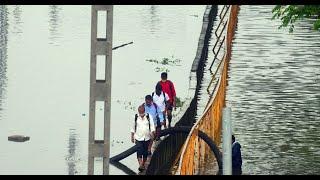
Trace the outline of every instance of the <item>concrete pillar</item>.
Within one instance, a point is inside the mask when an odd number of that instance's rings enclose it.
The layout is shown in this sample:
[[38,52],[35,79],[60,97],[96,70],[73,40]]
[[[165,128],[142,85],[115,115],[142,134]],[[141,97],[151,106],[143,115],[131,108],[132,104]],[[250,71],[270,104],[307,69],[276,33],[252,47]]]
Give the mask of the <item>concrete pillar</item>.
[[[91,22],[91,49],[90,72],[90,91],[89,114],[89,134],[88,157],[88,174],[93,176],[94,172],[94,157],[103,157],[103,174],[105,175],[109,174],[109,167],[110,145],[110,122],[111,100],[111,91],[112,57],[112,47],[113,25],[113,5],[92,5]],[[96,102],[98,101],[104,101],[104,126],[99,128],[103,128],[104,132],[103,140],[95,140],[95,123],[96,121],[95,116]],[[97,38],[98,20],[98,11],[105,11],[107,15],[105,21],[106,19],[106,37],[101,38]],[[105,79],[97,80],[96,74],[97,72],[97,55],[105,56],[105,66],[104,71],[105,75]]]
[[231,108],[229,107],[225,107],[223,110],[223,151],[223,175],[232,175],[232,140],[231,135],[232,137],[231,114]]

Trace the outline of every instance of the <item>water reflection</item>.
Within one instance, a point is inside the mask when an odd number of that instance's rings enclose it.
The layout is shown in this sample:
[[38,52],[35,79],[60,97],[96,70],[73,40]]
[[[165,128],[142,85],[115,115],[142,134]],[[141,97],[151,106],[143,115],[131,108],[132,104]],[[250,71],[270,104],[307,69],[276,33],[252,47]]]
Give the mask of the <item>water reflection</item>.
[[311,22],[307,21],[301,22],[295,26],[294,34],[289,34],[287,29],[277,30],[280,22],[271,20],[273,6],[241,6],[237,31],[235,36],[229,75],[229,86],[227,92],[227,99],[232,105],[232,120],[235,134],[243,145],[244,174],[319,174],[320,158],[319,154],[320,150],[319,125],[320,104],[319,97],[320,93],[319,72],[320,64],[318,60],[320,49],[319,43],[320,39],[319,32],[310,30],[309,26]]
[[[49,40],[50,42],[48,43],[52,44],[55,43],[58,38],[60,38],[60,35],[59,28],[61,28],[61,24],[62,24],[61,20],[60,15],[62,8],[60,6],[56,5],[50,5],[49,8],[49,34],[50,32]],[[58,45],[58,44],[59,43],[55,44]]]
[[14,7],[13,14],[14,20],[13,29],[13,33],[17,34],[21,34],[23,31],[22,26],[23,22],[21,20],[21,15],[22,11],[21,9],[21,5],[15,5]]
[[[7,45],[8,37],[7,39],[8,29],[8,20],[7,16],[8,12],[7,7],[3,5],[0,5],[0,112],[3,112],[2,111],[2,101],[4,98],[5,90],[7,83],[7,78],[6,74],[7,68]],[[1,118],[1,113],[0,116]]]
[[151,38],[155,38],[153,36],[159,37],[159,30],[163,27],[162,24],[161,18],[160,18],[162,14],[161,13],[158,5],[148,5],[150,6],[142,7],[141,7],[143,12],[140,13],[142,25],[146,27],[141,30],[146,30],[148,34],[152,35]]
[[155,5],[151,5],[150,10],[150,30],[151,34],[154,34],[157,30],[158,29],[157,26],[159,26],[160,22],[161,19],[159,18],[158,13],[158,7]]
[[68,174],[70,175],[74,175],[78,173],[76,165],[79,160],[78,157],[77,151],[76,151],[78,147],[78,142],[77,135],[75,131],[77,130],[73,129],[70,129],[69,135],[68,148],[68,156],[66,158],[67,163],[68,167]]
[[[242,145],[243,163],[243,174],[320,174],[319,168],[320,164],[320,137],[318,136],[320,127],[320,83],[319,79],[320,69],[319,55],[320,49],[320,32],[310,30],[311,21],[304,21],[296,24],[294,33],[290,35],[286,29],[277,30],[280,22],[271,20],[273,6],[241,6],[233,47],[232,57],[230,64],[226,101],[232,109],[232,124],[235,135]],[[208,97],[203,87],[200,92],[198,116],[202,111]],[[204,174],[214,174],[215,161],[211,159]],[[211,78],[207,68],[201,85],[205,87]],[[211,51],[208,55],[208,61],[212,59]],[[210,46],[216,41],[212,36]]]

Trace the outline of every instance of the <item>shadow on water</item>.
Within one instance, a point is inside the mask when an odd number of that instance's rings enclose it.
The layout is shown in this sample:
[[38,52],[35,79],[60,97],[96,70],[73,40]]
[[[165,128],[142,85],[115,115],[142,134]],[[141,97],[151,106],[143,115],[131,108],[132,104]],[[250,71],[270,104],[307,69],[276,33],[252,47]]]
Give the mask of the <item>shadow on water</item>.
[[[5,89],[7,85],[7,74],[6,76],[7,68],[7,44],[8,40],[7,36],[8,32],[8,20],[7,15],[8,11],[6,6],[2,5],[0,5],[0,111],[1,113],[2,106],[2,100],[4,99],[5,93]],[[0,112],[0,117],[1,119],[1,114]]]
[[136,175],[138,174],[131,169],[125,165],[119,162],[115,162],[110,165],[112,165],[121,170],[126,174],[129,175]]

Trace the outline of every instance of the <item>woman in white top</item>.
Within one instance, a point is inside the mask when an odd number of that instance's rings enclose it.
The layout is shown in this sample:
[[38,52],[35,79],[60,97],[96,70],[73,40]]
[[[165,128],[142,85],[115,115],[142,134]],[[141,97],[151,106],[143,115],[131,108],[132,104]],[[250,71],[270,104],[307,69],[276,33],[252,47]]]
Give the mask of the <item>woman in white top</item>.
[[162,91],[162,88],[160,84],[158,82],[155,88],[155,92],[153,93],[152,94],[153,102],[156,103],[156,104],[163,113],[164,120],[162,124],[166,129],[166,106],[167,102],[169,99],[169,98],[168,94]]

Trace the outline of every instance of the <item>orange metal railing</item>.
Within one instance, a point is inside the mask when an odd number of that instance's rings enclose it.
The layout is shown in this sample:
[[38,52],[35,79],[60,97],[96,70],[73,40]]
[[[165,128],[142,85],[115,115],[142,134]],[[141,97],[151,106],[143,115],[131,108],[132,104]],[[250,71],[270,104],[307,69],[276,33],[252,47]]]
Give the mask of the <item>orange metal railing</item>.
[[221,65],[218,66],[220,73],[219,81],[217,82],[216,87],[212,93],[212,95],[208,102],[203,114],[196,123],[189,134],[187,139],[182,148],[179,164],[178,170],[178,174],[183,175],[189,175],[198,174],[199,169],[204,161],[205,157],[209,154],[209,148],[205,144],[203,140],[198,137],[198,130],[205,132],[215,142],[218,147],[221,141],[222,119],[222,111],[225,106],[225,97],[226,93],[227,79],[228,67],[231,55],[231,49],[232,39],[234,35],[235,29],[237,22],[237,17],[239,9],[239,5],[232,5],[229,12],[229,17],[226,31],[226,35],[225,50],[223,58]]

